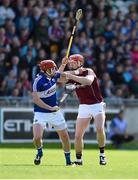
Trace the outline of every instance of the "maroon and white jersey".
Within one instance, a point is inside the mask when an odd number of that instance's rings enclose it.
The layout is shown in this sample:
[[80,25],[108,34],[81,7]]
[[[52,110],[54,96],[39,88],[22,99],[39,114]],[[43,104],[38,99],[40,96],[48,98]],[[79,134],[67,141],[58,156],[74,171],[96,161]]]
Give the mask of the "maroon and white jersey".
[[92,74],[94,76],[94,80],[91,85],[85,85],[85,86],[78,83],[79,82],[73,82],[76,84],[76,88],[75,90],[77,95],[80,102],[80,104],[95,104],[99,103],[103,101],[103,96],[102,98],[101,92],[99,86],[98,80],[95,74],[92,69],[85,68],[87,69],[85,70],[84,70],[82,74],[81,74],[77,76],[81,76],[85,77],[88,76],[90,78]]

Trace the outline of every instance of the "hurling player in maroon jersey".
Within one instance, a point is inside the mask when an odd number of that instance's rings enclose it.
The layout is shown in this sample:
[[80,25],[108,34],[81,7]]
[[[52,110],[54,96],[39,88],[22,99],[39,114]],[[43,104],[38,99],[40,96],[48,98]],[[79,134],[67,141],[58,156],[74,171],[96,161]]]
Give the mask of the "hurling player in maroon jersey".
[[84,59],[82,55],[78,54],[75,54],[70,56],[68,60],[68,64],[70,71],[67,72],[66,77],[67,80],[77,85],[75,90],[78,97],[80,103],[79,106],[78,114],[76,123],[75,140],[76,159],[75,163],[77,164],[75,165],[83,165],[82,158],[83,142],[83,138],[85,131],[89,124],[92,118],[94,119],[94,123],[96,128],[97,139],[99,147],[100,152],[99,159],[99,164],[102,165],[106,165],[105,153],[104,152],[105,142],[106,140],[104,127],[105,121],[105,104],[103,101],[98,82],[98,80],[93,70],[89,68],[85,68],[83,67],[84,61]]

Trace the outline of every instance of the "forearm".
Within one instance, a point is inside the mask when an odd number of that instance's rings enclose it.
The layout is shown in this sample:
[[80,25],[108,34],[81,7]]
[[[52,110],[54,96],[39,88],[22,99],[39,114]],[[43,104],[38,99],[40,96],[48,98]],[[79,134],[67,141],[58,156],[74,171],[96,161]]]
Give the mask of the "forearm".
[[68,78],[79,83],[83,85],[91,85],[92,84],[92,80],[89,79],[85,77],[79,77],[74,75],[70,75],[70,78]]
[[76,71],[64,71],[67,73],[74,75],[76,75],[75,72]]
[[64,83],[65,84],[68,80],[66,78],[66,73],[62,72],[60,78],[58,80],[59,83]]
[[62,60],[62,62],[58,70],[58,71],[62,73],[64,70],[68,62],[68,60],[65,56]]
[[66,64],[61,64],[61,65],[58,70],[61,74],[64,70],[66,65]]
[[33,99],[34,103],[40,107],[44,109],[51,110],[52,107],[42,101],[40,98],[36,97],[34,98]]

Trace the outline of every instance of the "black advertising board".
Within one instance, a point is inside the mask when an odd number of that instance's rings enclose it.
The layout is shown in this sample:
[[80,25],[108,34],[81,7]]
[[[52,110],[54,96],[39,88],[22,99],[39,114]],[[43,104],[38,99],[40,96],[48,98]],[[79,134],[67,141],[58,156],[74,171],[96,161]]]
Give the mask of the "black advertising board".
[[[1,121],[0,136],[1,142],[32,142],[33,135],[32,133],[33,113],[33,109],[29,108],[4,108],[2,109],[1,110]],[[69,134],[72,142],[74,140],[75,126],[76,119],[77,115],[77,107],[76,109],[72,109],[68,108],[69,109],[62,109],[62,111],[66,120],[68,127]],[[87,143],[92,143],[96,142],[96,131],[92,120],[90,125],[87,129],[84,137],[84,141]],[[57,133],[53,130],[55,129],[49,129],[46,125],[46,130],[44,133],[44,141],[49,142],[59,142],[59,139]],[[116,109],[108,109],[110,110],[106,110],[106,126],[105,128],[107,134],[108,132],[110,127],[110,123],[113,116],[119,111]]]

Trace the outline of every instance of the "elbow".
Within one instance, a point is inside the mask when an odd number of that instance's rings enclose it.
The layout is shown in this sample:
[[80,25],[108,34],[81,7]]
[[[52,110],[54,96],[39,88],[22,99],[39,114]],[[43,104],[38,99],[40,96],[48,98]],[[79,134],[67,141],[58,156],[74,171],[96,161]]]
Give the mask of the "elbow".
[[90,86],[91,85],[93,81],[89,80],[87,80],[86,85]]
[[37,102],[36,101],[36,98],[34,96],[33,98],[33,103]]
[[36,103],[38,99],[34,94],[33,99],[33,103]]

